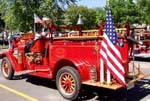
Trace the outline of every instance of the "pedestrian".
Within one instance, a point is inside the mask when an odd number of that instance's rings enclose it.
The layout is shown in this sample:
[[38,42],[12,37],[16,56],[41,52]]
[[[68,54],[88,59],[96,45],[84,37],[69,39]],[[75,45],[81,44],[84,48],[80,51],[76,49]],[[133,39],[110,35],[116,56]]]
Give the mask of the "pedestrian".
[[13,45],[12,41],[14,38],[11,32],[10,32],[8,36],[8,42],[9,48],[7,49],[13,49]]
[[4,31],[3,36],[3,40],[6,41],[7,41],[7,33],[8,32]]
[[7,40],[8,34],[7,36],[7,31],[4,31],[2,35],[2,43],[3,45],[7,45],[8,43],[8,38]]

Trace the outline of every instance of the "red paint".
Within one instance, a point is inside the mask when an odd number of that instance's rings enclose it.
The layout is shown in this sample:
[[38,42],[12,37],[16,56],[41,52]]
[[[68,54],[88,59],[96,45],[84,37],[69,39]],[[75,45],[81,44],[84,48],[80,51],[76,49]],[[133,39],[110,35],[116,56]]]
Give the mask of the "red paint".
[[[100,77],[100,57],[99,52],[101,45],[102,38],[98,37],[92,38],[88,38],[88,36],[84,37],[82,35],[82,31],[80,27],[81,26],[53,26],[55,25],[51,26],[51,34],[57,29],[68,29],[77,30],[79,34],[79,37],[70,38],[70,37],[62,39],[57,38],[53,38],[45,39],[44,38],[36,40],[30,49],[30,53],[34,53],[32,54],[28,54],[25,50],[26,42],[31,42],[31,38],[30,41],[28,41],[26,37],[22,37],[25,39],[24,43],[19,43],[15,45],[17,45],[18,53],[22,53],[22,65],[17,62],[19,58],[12,55],[14,54],[7,52],[0,55],[2,57],[7,56],[11,62],[11,63],[13,67],[16,72],[20,71],[29,70],[33,70],[37,72],[30,73],[31,75],[38,76],[46,78],[50,78],[55,79],[56,74],[59,69],[65,66],[71,66],[77,69],[81,77],[82,81],[85,81],[90,80],[90,67],[96,67],[97,73],[97,81],[99,81]],[[124,46],[119,49],[121,53],[123,60],[122,60],[124,64],[123,64],[127,74],[128,70],[128,64],[129,60],[128,57],[129,45],[126,39],[127,38],[123,38],[124,44],[125,42]],[[71,81],[66,81],[64,85],[69,86],[71,85]],[[99,29],[99,34],[102,35],[103,33],[103,29]],[[48,46],[48,50],[46,54],[46,49]],[[38,56],[38,54],[39,53],[42,55]],[[102,24],[100,28],[103,28]],[[34,58],[33,60],[31,59]]]

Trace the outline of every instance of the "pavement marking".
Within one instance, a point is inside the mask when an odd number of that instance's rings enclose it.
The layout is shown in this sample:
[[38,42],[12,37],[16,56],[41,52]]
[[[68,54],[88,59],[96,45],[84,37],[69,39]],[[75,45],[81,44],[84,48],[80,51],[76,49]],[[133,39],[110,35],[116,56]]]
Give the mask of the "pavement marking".
[[20,96],[31,101],[39,101],[39,100],[29,96],[23,93],[8,87],[2,84],[0,84],[0,87],[7,90]]
[[144,84],[143,87],[148,88],[150,88],[150,84]]

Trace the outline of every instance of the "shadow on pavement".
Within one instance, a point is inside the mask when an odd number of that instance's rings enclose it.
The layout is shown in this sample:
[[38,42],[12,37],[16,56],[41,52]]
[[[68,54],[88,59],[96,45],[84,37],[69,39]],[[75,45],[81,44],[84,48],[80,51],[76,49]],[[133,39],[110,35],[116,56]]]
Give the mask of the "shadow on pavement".
[[14,75],[13,80],[18,80],[25,79],[29,76],[26,74],[22,74],[20,75]]
[[144,97],[145,97],[150,94],[150,80],[148,79],[144,79],[137,81],[135,86],[136,87],[128,91],[128,100],[133,101],[138,101],[142,99]]
[[80,96],[78,97],[77,101],[80,100],[89,100],[95,98],[95,100],[100,101],[138,101],[144,98],[145,97],[150,94],[150,80],[148,79],[143,79],[139,81],[138,80],[135,84],[135,87],[128,90],[123,88],[116,90],[112,90],[101,88],[89,86],[83,86],[86,87],[82,89],[82,92]]
[[[76,101],[91,100],[96,99],[94,100],[101,101],[138,101],[142,99],[148,95],[150,94],[150,88],[149,83],[150,85],[150,80],[148,79],[144,79],[140,80],[135,83],[135,87],[128,90],[123,88],[116,90],[111,90],[103,88],[96,87],[85,85],[83,85],[78,98],[77,97]],[[53,81],[48,79],[44,79],[42,78],[29,76],[26,81],[33,84],[43,86],[48,88],[57,90],[56,84],[55,81]]]
[[56,86],[55,81],[49,79],[37,77],[28,75],[28,77],[26,81],[33,84],[42,86],[47,87],[53,89],[57,89]]

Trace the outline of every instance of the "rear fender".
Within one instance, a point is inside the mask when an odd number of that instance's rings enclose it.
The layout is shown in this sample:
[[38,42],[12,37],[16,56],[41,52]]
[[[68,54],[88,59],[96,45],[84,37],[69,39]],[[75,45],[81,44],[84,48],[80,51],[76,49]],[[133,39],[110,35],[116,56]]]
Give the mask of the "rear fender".
[[90,75],[89,74],[91,73],[89,73],[91,65],[86,61],[81,59],[72,59],[72,61],[76,67],[79,72],[83,82],[84,81],[85,81],[90,79]]
[[55,77],[57,72],[57,71],[64,66],[68,65],[73,67],[77,69],[81,77],[82,81],[90,80],[89,79],[89,71],[91,66],[87,63],[87,61],[79,59],[72,58],[70,59],[66,58],[68,59],[64,58],[66,59],[62,59],[58,61],[54,67],[55,67],[54,72]]
[[18,62],[17,64],[17,59],[13,54],[8,52],[3,52],[5,53],[0,54],[0,59],[5,58],[3,57],[7,57],[9,60],[14,70],[15,71],[19,71],[19,68],[17,68]]

